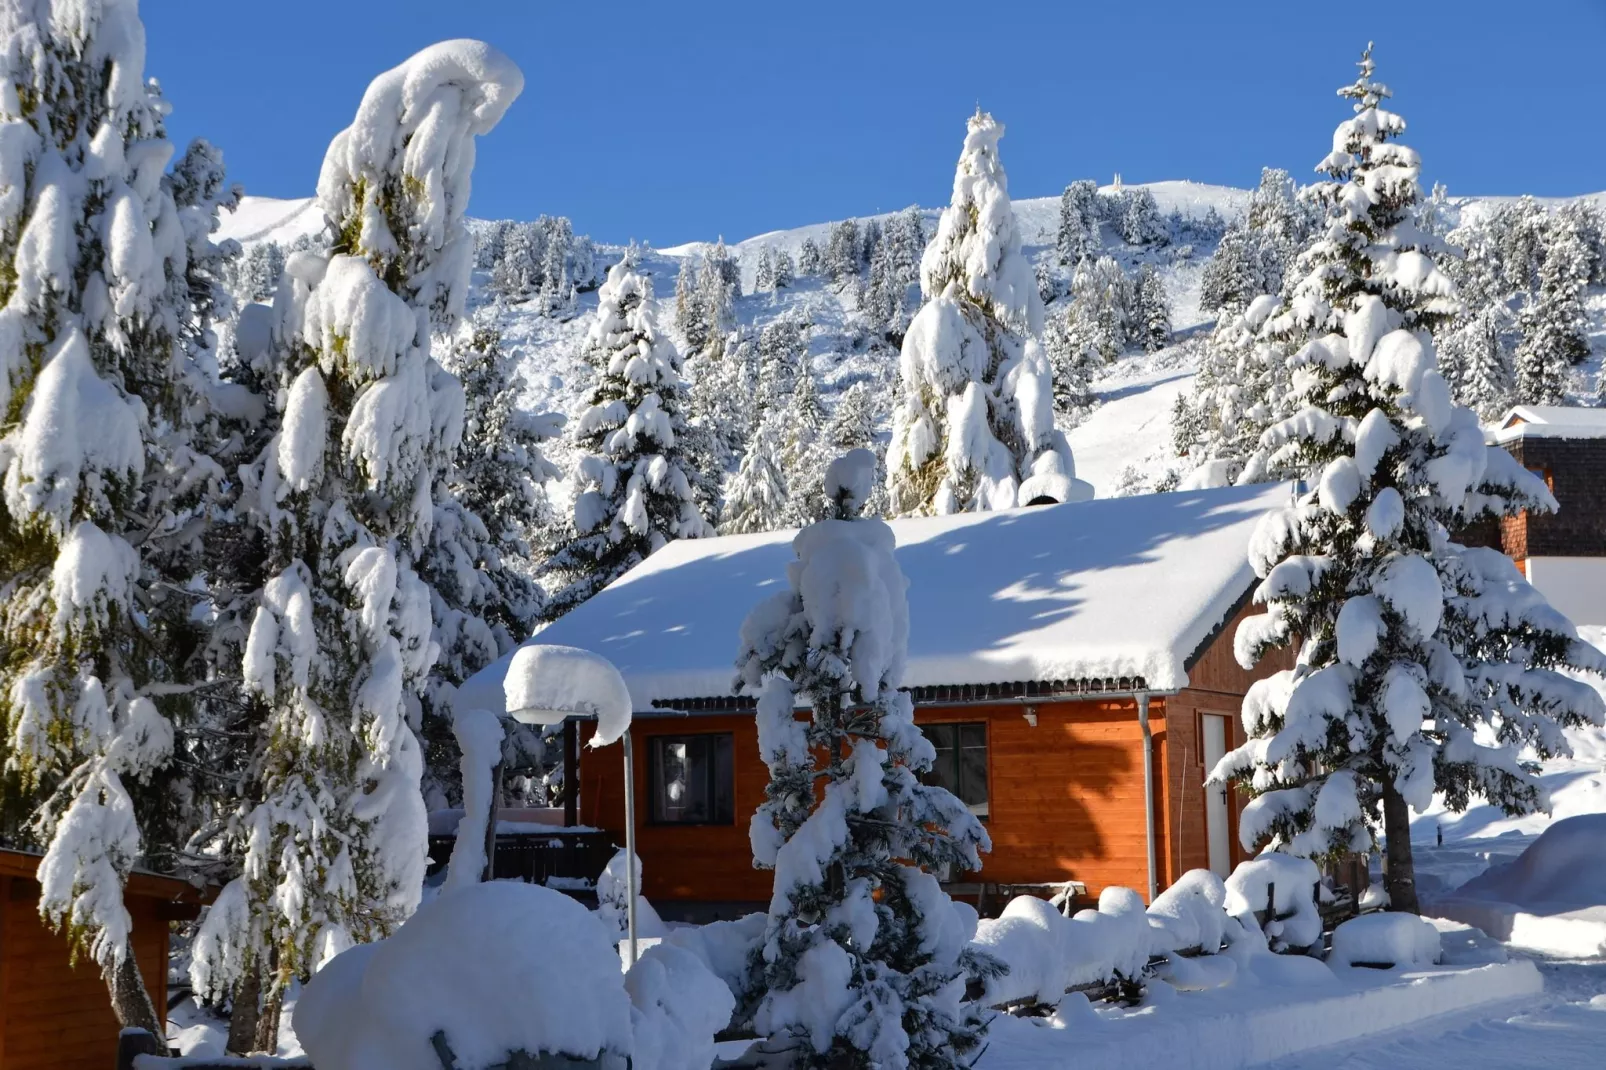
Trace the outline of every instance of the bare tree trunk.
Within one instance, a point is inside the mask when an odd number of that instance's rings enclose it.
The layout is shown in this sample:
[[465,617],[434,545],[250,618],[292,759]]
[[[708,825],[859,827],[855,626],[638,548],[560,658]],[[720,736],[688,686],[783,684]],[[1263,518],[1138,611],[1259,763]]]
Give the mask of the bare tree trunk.
[[122,1029],[144,1029],[161,1042],[165,1036],[165,1031],[145,985],[132,949],[128,947],[119,962],[103,971],[113,1009]]
[[1389,897],[1390,910],[1420,914],[1420,907],[1414,877],[1414,864],[1410,839],[1410,807],[1396,789],[1392,779],[1386,779],[1383,786],[1383,806],[1385,843],[1384,884]]
[[227,1042],[227,1053],[231,1055],[246,1055],[256,1050],[255,1044],[261,1013],[260,1003],[261,983],[259,971],[254,962],[241,979],[234,993]]
[[279,1025],[284,992],[288,979],[277,975],[263,1002],[256,1030],[255,1051],[276,1056],[278,1048]]

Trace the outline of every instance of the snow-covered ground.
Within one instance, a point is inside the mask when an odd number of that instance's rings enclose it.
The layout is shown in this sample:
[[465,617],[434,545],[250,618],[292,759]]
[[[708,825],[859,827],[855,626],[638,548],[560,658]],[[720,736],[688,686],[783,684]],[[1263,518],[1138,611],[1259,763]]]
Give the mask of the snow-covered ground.
[[1509,1070],[1520,1067],[1543,1067],[1554,1070],[1595,1070],[1606,1056],[1606,961],[1574,963],[1535,959],[1545,987],[1543,997],[1521,1001],[1492,1015],[1485,1008],[1449,1015],[1376,1036],[1363,1043],[1343,1043],[1264,1065],[1280,1070],[1436,1070],[1447,1066],[1460,1070]]

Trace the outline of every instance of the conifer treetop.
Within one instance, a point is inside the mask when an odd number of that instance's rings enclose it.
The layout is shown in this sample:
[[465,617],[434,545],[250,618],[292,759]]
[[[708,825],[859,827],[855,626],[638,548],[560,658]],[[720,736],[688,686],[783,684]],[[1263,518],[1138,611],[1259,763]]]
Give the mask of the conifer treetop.
[[951,285],[1013,331],[1035,334],[1042,329],[1042,307],[1034,271],[1021,252],[1021,238],[1007,191],[1007,180],[999,154],[999,141],[1005,133],[1004,125],[979,109],[967,122],[967,133],[956,170],[950,206],[942,212],[935,237],[926,247],[920,265],[923,295],[929,300],[943,293]]

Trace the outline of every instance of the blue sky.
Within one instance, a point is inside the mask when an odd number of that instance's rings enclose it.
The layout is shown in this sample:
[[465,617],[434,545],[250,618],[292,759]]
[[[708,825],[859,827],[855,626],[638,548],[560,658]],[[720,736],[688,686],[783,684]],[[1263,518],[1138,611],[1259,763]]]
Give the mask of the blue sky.
[[771,229],[947,200],[965,118],[978,101],[1008,126],[1002,150],[1014,197],[1051,195],[1075,178],[1174,179],[1252,186],[1262,165],[1283,166],[1305,182],[1346,110],[1335,95],[1368,38],[1424,163],[1424,181],[1444,181],[1452,193],[1565,195],[1606,189],[1606,0],[1374,1],[1350,6],[1300,2],[988,3],[804,0],[800,2],[552,3],[536,0],[276,0],[270,3],[146,0],[147,72],[159,78],[175,108],[169,128],[177,141],[204,134],[224,149],[233,177],[253,193],[289,197],[310,194],[329,137],[349,121],[369,79],[426,44],[449,37],[478,36],[510,54],[526,73],[525,93],[479,149],[471,212],[486,217],[571,216],[577,230],[607,241],[646,240],[660,247],[721,234],[733,240]]

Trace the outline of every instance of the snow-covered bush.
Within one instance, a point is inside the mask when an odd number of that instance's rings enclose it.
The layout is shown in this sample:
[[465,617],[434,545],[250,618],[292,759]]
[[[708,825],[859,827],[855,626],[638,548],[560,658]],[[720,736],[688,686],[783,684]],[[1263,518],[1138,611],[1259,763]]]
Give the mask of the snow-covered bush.
[[1033,268],[1024,255],[997,148],[1004,127],[979,111],[970,120],[954,180],[952,199],[920,261],[923,305],[904,336],[900,360],[902,387],[887,460],[888,492],[895,515],[926,514],[1008,508],[1043,498],[1066,502],[1091,496],[1090,488],[1076,480],[1070,447],[1053,423],[1052,376],[1039,342],[1044,315]]
[[[1264,931],[1273,950],[1302,950],[1315,944],[1321,939],[1322,925],[1317,896],[1320,873],[1316,865],[1308,859],[1270,850],[1237,866],[1225,882],[1224,910],[1246,929]],[[1264,926],[1255,919],[1256,912],[1267,912]]]
[[1434,924],[1413,914],[1384,912],[1348,919],[1333,930],[1328,962],[1333,965],[1429,966],[1440,962],[1441,952],[1440,932]]
[[[622,848],[613,856],[597,879],[596,892],[598,904],[595,916],[616,942],[625,938],[628,932],[630,898],[626,867],[628,855]],[[662,938],[669,931],[652,905],[640,892],[641,882],[641,860],[638,856],[634,860],[635,875],[637,936],[641,938]]]
[[[431,1039],[440,1032],[462,1070],[500,1065],[513,1052],[561,1054],[587,1060],[606,1052],[628,1057],[633,1049],[631,1000],[617,955],[604,929],[571,897],[542,887],[515,882],[488,882],[445,893],[423,906],[389,938],[347,949],[323,966],[304,988],[294,1009],[294,1031],[318,1070],[439,1070],[441,1063]],[[651,1008],[653,1036],[663,1035],[663,1008]],[[651,1000],[660,994],[662,975],[640,986]],[[699,986],[706,992],[721,988],[716,980]]]
[[[875,455],[860,448],[831,463],[824,480],[831,515],[802,530],[792,542],[798,558],[788,569],[788,588],[755,607],[742,626],[738,684],[758,695],[759,749],[771,773],[765,801],[751,819],[750,836],[756,864],[775,871],[774,892],[758,961],[756,1027],[761,1034],[792,1037],[809,1047],[809,1061],[857,1066],[940,1067],[963,1065],[981,1041],[986,1017],[962,1003],[968,969],[964,928],[932,870],[974,871],[990,842],[978,819],[948,790],[919,781],[936,757],[932,745],[914,724],[910,695],[898,689],[908,645],[907,582],[895,560],[893,531],[880,520],[854,519],[875,489]],[[800,697],[812,711],[805,721],[795,715]]]
[[715,1058],[715,1036],[728,1026],[736,1000],[727,986],[691,951],[669,944],[659,944],[646,950],[623,978],[631,1003],[632,1039],[631,1070],[708,1070]]
[[1164,931],[1165,951],[1197,950],[1204,954],[1216,954],[1222,947],[1230,919],[1225,907],[1227,893],[1223,881],[1209,870],[1197,869],[1186,872],[1173,884],[1157,895],[1147,911],[1150,922]]
[[1006,973],[985,977],[983,1002],[993,1006],[1032,1002],[1054,1007],[1071,987],[1138,981],[1152,955],[1172,949],[1165,930],[1152,924],[1136,891],[1113,886],[1102,891],[1097,909],[1084,909],[1068,919],[1046,900],[1026,895],[1013,898],[998,918],[979,921],[973,945],[1009,967]]

